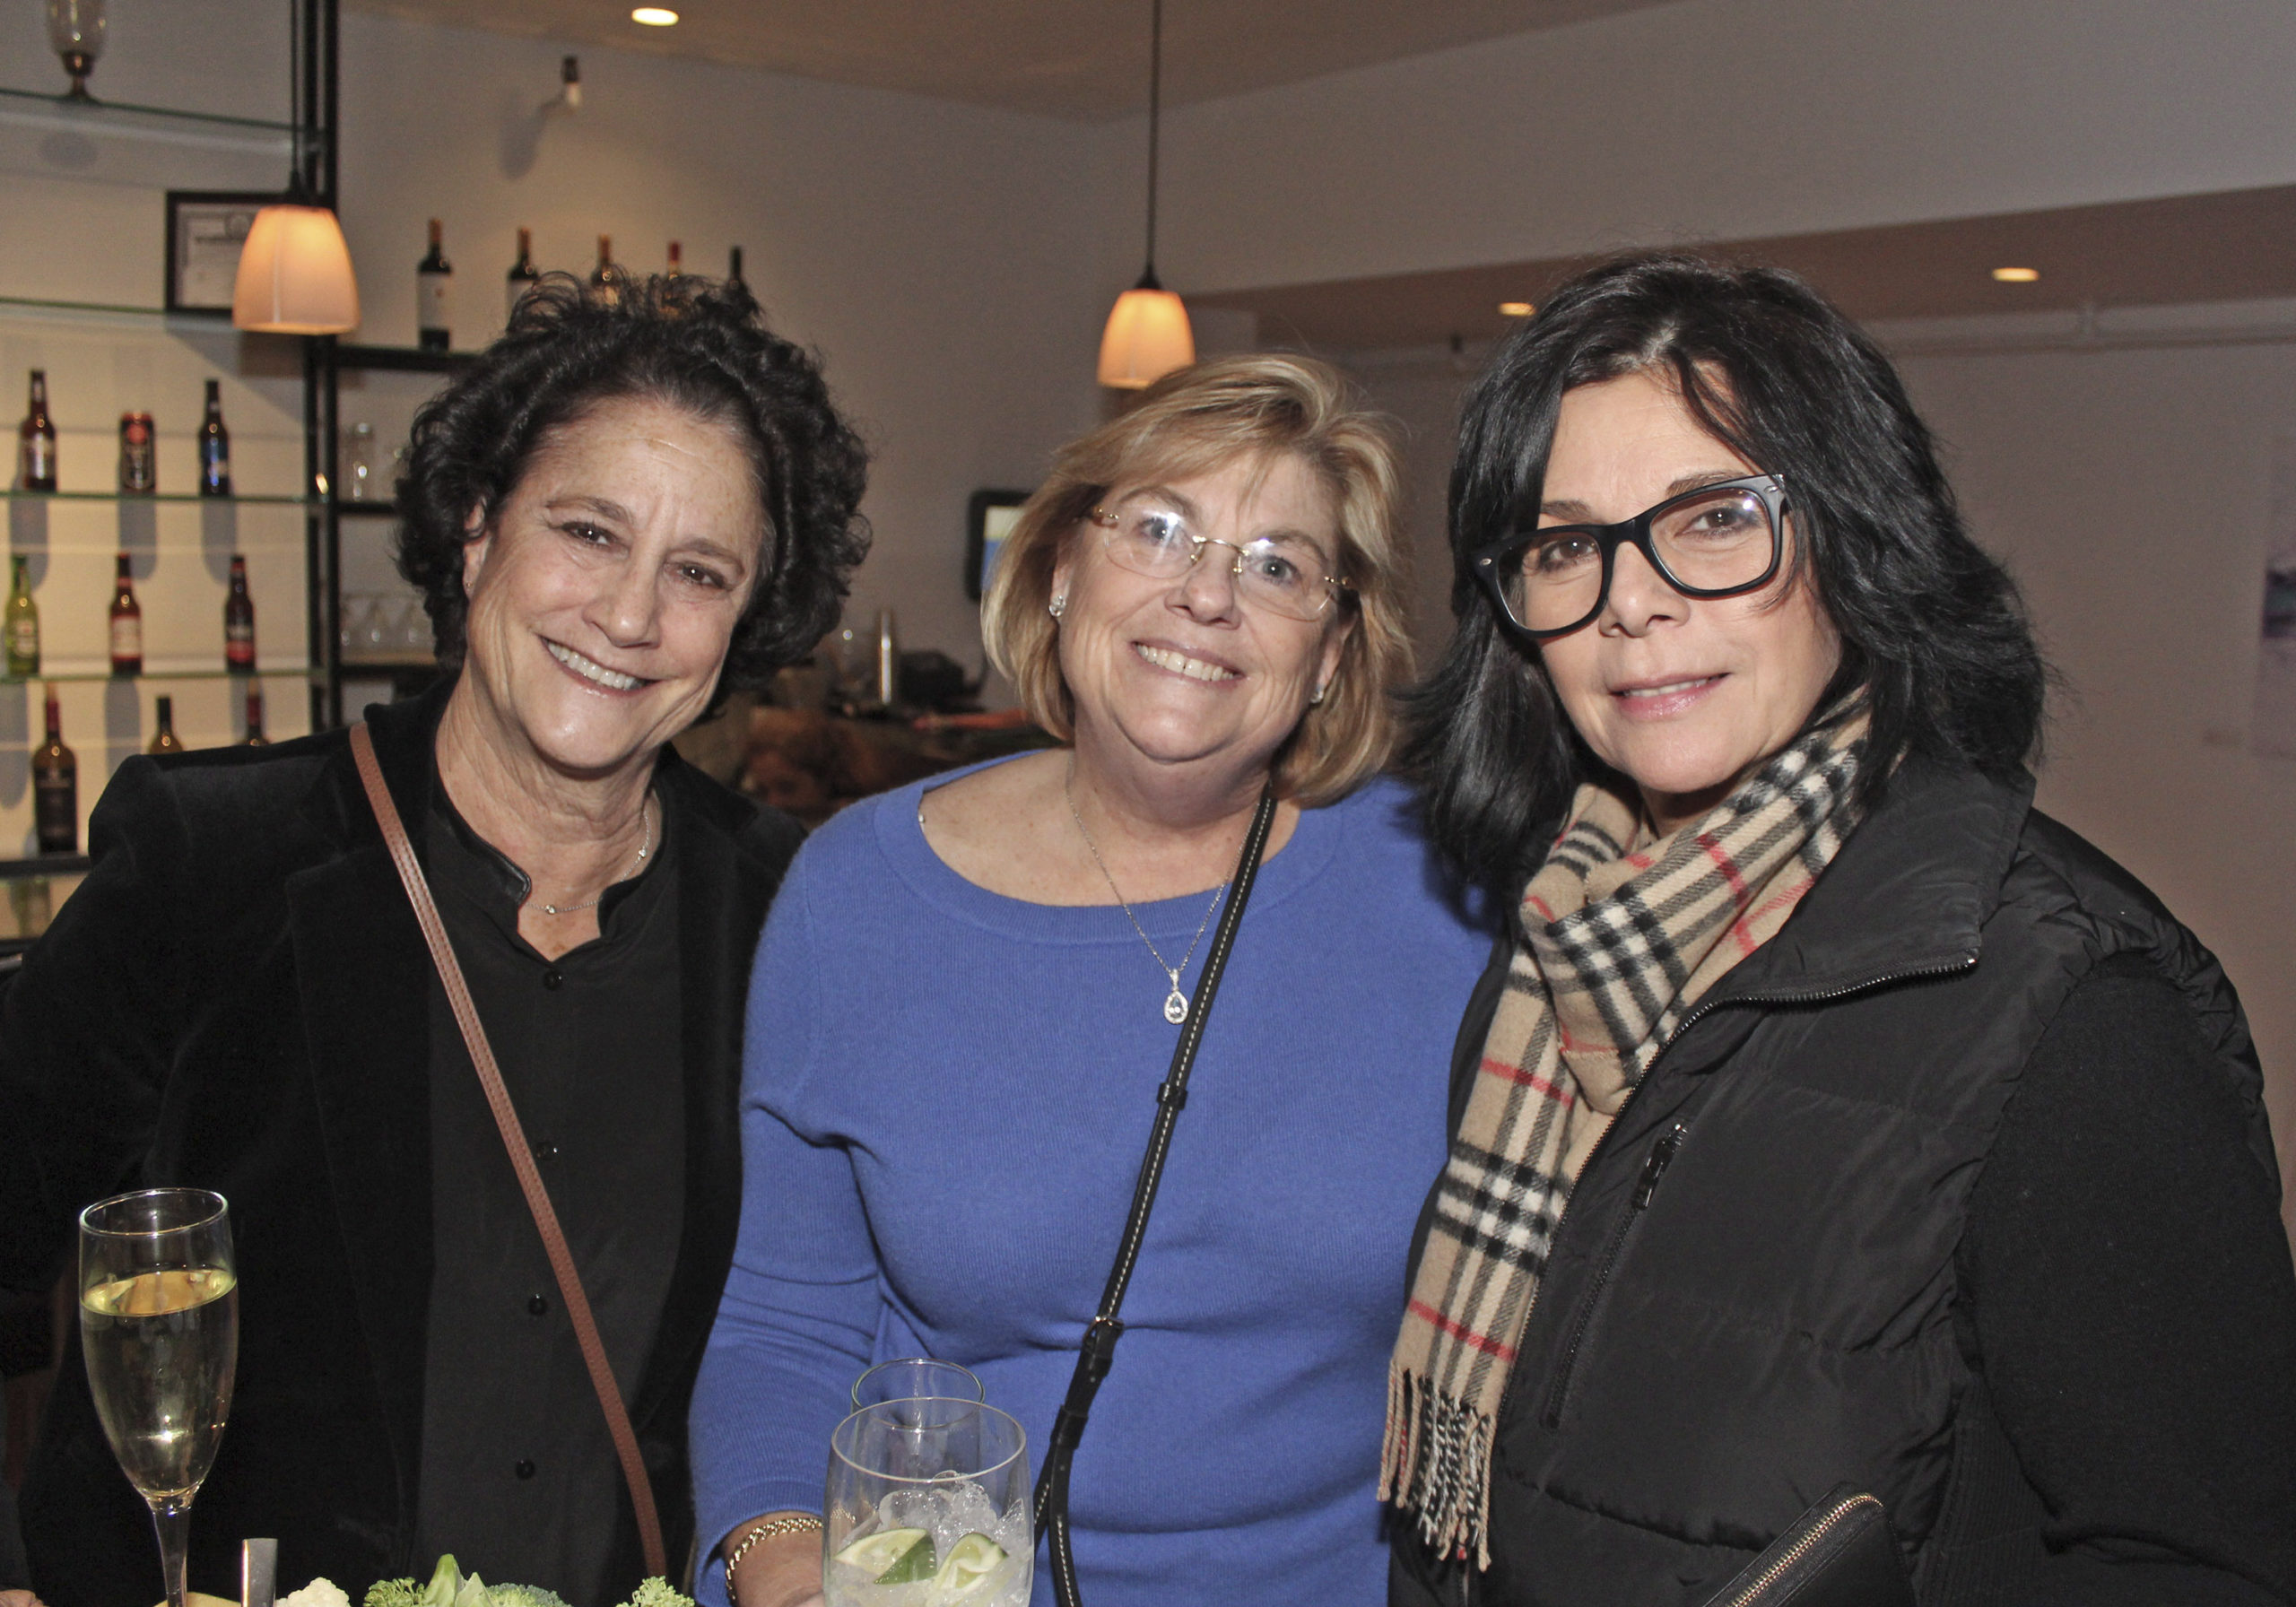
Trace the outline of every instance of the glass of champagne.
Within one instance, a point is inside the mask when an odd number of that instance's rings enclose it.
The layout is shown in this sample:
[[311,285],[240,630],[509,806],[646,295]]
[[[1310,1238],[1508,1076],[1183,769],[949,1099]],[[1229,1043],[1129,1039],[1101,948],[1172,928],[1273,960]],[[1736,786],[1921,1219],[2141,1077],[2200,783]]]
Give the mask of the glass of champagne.
[[823,1597],[827,1607],[1028,1607],[1033,1560],[1029,1464],[1023,1430],[1014,1418],[976,1399],[924,1397],[891,1400],[867,1406],[844,1420],[832,1435],[824,1509]]
[[108,1439],[129,1481],[144,1497],[154,1516],[169,1607],[186,1607],[186,1545],[191,1501],[212,1465],[228,1416],[234,1383],[238,1333],[236,1281],[227,1205],[222,1195],[204,1190],[167,1187],[121,1195],[91,1205],[81,1215],[79,1294],[83,1356],[91,1394]]
[[884,1402],[921,1397],[985,1400],[985,1390],[977,1376],[958,1364],[919,1357],[883,1361],[861,1374],[850,1392],[854,1411]]

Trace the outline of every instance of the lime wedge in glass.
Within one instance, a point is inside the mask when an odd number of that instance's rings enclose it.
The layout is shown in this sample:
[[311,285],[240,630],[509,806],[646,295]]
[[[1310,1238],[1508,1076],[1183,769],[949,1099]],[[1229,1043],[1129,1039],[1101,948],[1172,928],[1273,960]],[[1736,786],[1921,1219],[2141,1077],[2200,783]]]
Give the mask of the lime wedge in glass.
[[929,1534],[920,1528],[899,1528],[876,1532],[852,1542],[838,1553],[836,1560],[857,1568],[871,1575],[875,1584],[894,1584],[914,1582],[932,1577],[935,1570],[935,1550]]
[[989,1536],[975,1532],[967,1534],[953,1546],[935,1577],[935,1585],[944,1602],[960,1601],[986,1586],[989,1574],[1005,1559],[1006,1552]]

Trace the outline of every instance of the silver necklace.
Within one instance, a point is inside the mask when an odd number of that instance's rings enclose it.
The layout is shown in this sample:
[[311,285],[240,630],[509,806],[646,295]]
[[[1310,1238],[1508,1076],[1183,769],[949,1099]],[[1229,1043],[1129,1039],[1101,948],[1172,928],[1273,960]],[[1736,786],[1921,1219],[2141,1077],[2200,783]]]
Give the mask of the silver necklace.
[[[652,816],[653,799],[649,794],[641,812],[645,829],[644,842],[638,853],[631,873],[633,877],[643,868],[654,844]],[[541,908],[544,914],[554,916],[579,912],[596,906],[613,883],[610,883],[591,899],[582,903],[567,905],[543,904]]]
[[1170,967],[1140,924],[1113,878],[1076,809],[1073,793],[1073,762],[1064,781],[1064,793],[1068,810],[1090,854],[1132,926],[1170,981],[1170,991],[1161,1006],[1165,1020],[1177,1026],[1186,1020],[1190,1005],[1189,996],[1182,990],[1179,980],[1230,884],[1225,881],[1217,887],[1179,967]]

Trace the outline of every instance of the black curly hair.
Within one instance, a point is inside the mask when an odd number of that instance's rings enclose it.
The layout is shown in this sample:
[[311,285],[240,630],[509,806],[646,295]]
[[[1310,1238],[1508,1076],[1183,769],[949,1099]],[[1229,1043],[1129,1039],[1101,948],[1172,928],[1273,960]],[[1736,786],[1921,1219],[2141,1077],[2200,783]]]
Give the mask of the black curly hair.
[[1502,346],[1465,401],[1448,493],[1457,628],[1443,662],[1408,698],[1405,765],[1420,784],[1431,830],[1458,867],[1510,907],[1552,840],[1577,785],[1600,768],[1566,717],[1536,650],[1507,631],[1472,577],[1471,555],[1536,504],[1565,392],[1635,372],[1667,378],[1704,430],[1761,469],[1785,476],[1798,540],[1795,559],[1841,638],[1842,661],[1813,719],[1857,694],[1872,720],[1859,793],[1870,805],[1903,755],[1918,754],[1999,776],[2014,772],[2039,750],[2049,678],[2010,575],[1970,538],[1931,440],[1886,355],[1854,325],[1794,274],[1682,253],[1645,252],[1613,258],[1560,287]]
[[518,302],[506,333],[416,414],[406,472],[396,489],[402,518],[395,551],[400,573],[423,594],[441,669],[457,671],[465,651],[464,556],[471,512],[504,507],[549,434],[603,402],[622,397],[654,397],[733,427],[752,463],[769,526],[759,578],[733,633],[718,691],[754,687],[808,650],[832,626],[870,535],[857,510],[865,485],[866,449],[832,405],[816,359],[770,330],[747,288],[692,277],[654,277],[628,284],[613,303],[591,298],[570,274],[549,274]]

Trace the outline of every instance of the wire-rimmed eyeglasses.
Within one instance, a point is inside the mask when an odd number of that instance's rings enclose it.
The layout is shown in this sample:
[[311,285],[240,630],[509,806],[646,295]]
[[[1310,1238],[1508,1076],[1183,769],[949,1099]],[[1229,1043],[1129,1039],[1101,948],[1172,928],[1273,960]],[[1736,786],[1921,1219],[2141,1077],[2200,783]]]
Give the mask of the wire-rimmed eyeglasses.
[[1187,573],[1211,545],[1226,548],[1235,555],[1232,569],[1238,594],[1248,604],[1306,622],[1320,619],[1337,597],[1352,590],[1344,579],[1322,573],[1326,557],[1310,540],[1291,535],[1256,538],[1239,544],[1199,534],[1178,510],[1152,497],[1127,500],[1117,508],[1095,507],[1089,520],[1101,531],[1103,549],[1111,560],[1127,570],[1153,578],[1173,580]]
[[1775,578],[1781,560],[1784,516],[1787,506],[1782,475],[1764,473],[1706,484],[1672,496],[1631,519],[1610,525],[1520,526],[1469,557],[1474,574],[1488,587],[1509,625],[1539,642],[1578,630],[1600,613],[1607,596],[1619,546],[1632,544],[1668,585],[1687,598],[1715,599],[1757,590]]

